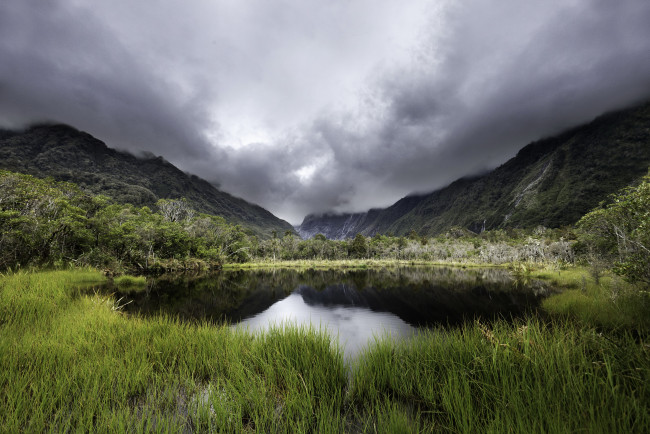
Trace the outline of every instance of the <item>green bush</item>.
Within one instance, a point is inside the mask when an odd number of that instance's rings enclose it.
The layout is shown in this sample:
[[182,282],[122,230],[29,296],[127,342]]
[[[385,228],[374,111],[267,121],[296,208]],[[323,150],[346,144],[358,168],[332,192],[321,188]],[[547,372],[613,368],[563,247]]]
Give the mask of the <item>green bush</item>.
[[584,231],[582,239],[597,256],[612,259],[614,271],[632,282],[642,282],[650,285],[650,172],[638,186],[627,188],[613,198],[612,203],[588,213],[579,221],[578,226]]
[[197,213],[190,208],[188,202],[183,200],[162,200],[158,202],[159,210],[155,212],[146,207],[112,203],[108,197],[88,195],[73,184],[4,171],[0,172],[0,270],[33,265],[40,266],[73,263],[117,270],[126,269],[155,269],[158,262],[173,259],[181,261],[189,257],[220,264],[225,261],[242,262],[249,260],[249,237],[240,226],[230,225],[221,217]]

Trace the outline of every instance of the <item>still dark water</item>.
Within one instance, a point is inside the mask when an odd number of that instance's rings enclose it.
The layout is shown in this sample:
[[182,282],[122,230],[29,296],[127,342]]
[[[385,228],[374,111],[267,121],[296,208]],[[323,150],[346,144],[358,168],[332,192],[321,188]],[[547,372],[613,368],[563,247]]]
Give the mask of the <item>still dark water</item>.
[[356,270],[262,270],[226,271],[202,276],[182,275],[163,276],[149,281],[147,290],[135,293],[121,292],[111,287],[106,288],[125,303],[124,312],[145,316],[163,313],[191,321],[227,322],[236,327],[247,327],[252,330],[266,329],[270,326],[288,323],[326,328],[338,339],[347,357],[352,357],[374,337],[387,334],[396,339],[410,337],[420,328],[440,325],[452,328],[477,318],[487,321],[498,317],[517,318],[536,308],[547,291],[538,285],[516,281],[506,269],[470,269],[435,267],[405,267],[399,268]]

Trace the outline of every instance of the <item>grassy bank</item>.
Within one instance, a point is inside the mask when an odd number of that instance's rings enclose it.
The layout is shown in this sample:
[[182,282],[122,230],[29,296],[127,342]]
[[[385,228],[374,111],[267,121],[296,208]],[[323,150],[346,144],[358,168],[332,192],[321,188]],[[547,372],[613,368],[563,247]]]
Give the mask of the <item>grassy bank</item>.
[[644,333],[650,333],[650,293],[644,285],[628,283],[622,278],[610,272],[594,273],[592,269],[581,267],[569,267],[561,270],[542,269],[531,273],[531,277],[545,281],[552,287],[562,289],[561,293],[552,296],[543,301],[543,306],[546,311],[556,315],[579,320],[583,325],[591,325],[612,330],[634,330]]
[[221,267],[225,270],[234,269],[240,270],[251,269],[288,268],[293,269],[356,269],[379,268],[414,266],[440,266],[474,268],[480,268],[507,267],[511,264],[470,263],[447,261],[411,260],[383,259],[347,259],[343,260],[297,260],[257,261],[242,263],[226,263]]
[[513,325],[501,321],[489,326],[474,322],[455,330],[433,330],[407,342],[378,341],[351,368],[345,365],[342,354],[329,337],[318,330],[284,327],[259,335],[207,324],[184,324],[163,315],[152,319],[130,318],[121,313],[115,299],[99,295],[81,296],[78,287],[103,281],[101,274],[91,270],[11,274],[0,279],[0,432],[86,431],[179,432],[223,431],[228,432],[417,432],[551,432],[555,431],[642,432],[650,429],[650,349],[642,334],[640,339],[622,328],[611,334],[561,316],[546,323],[533,318]]

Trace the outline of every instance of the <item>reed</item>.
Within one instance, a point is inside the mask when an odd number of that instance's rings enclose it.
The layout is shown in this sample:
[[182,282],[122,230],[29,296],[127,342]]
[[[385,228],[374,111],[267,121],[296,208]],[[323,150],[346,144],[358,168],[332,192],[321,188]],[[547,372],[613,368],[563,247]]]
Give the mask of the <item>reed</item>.
[[311,328],[279,326],[264,334],[254,335],[247,331],[205,324],[184,324],[173,318],[162,316],[151,319],[128,318],[114,298],[100,295],[80,296],[66,288],[103,280],[100,273],[54,272],[10,275],[1,279],[0,302],[3,310],[0,328],[0,431],[121,431],[126,427],[137,432],[222,430],[236,432],[248,430],[275,431],[310,431],[329,426],[336,432],[340,427],[340,413],[348,377],[341,353],[324,332]]

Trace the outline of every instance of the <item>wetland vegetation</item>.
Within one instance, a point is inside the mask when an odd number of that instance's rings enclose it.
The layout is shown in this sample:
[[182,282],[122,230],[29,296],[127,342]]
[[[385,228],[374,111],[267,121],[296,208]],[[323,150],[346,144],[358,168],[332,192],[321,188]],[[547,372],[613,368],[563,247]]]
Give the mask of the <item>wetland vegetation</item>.
[[[158,210],[113,204],[106,198],[88,196],[72,185],[4,172],[2,176],[0,311],[0,431],[261,432],[646,432],[650,426],[650,297],[648,291],[648,177],[640,186],[625,191],[584,218],[575,228],[489,231],[476,235],[457,228],[434,238],[378,236],[341,241],[300,240],[290,233],[262,240],[218,218],[193,212],[181,201],[159,203]],[[342,307],[336,291],[346,293],[372,311],[387,311],[403,319],[400,303],[412,300],[411,312],[423,311],[427,320],[408,319],[419,331],[403,340],[378,335],[351,358],[326,326],[278,322],[261,332],[231,325],[243,319],[250,318],[294,294],[304,301]],[[491,299],[509,299],[542,288],[543,295],[519,310],[480,311]],[[173,276],[113,276],[128,271],[145,270],[222,268],[217,277],[197,277],[188,272]],[[509,277],[511,289],[492,288],[488,275]],[[474,308],[451,316],[453,300]],[[346,276],[335,286],[328,283],[335,272]],[[401,291],[381,283],[402,279]],[[444,317],[434,321],[435,306],[443,305]],[[458,268],[431,268],[432,263],[455,264]],[[190,302],[204,306],[202,311],[188,309]],[[487,270],[474,267],[481,263],[497,267]],[[376,307],[381,295],[385,307]],[[153,305],[140,302],[148,296]]]
[[[551,303],[546,315],[525,315],[515,319],[468,320],[452,326],[437,324],[406,340],[378,338],[354,360],[346,362],[341,349],[326,331],[315,326],[279,324],[260,334],[203,320],[185,321],[164,312],[149,316],[126,314],[116,298],[99,292],[106,279],[98,270],[20,272],[4,275],[0,281],[0,391],[0,431],[83,431],[180,432],[184,431],[333,432],[466,432],[541,431],[642,432],[650,425],[650,350],[647,339],[647,317],[620,324],[596,324],[591,316],[580,317],[581,304]],[[601,278],[597,285],[586,270],[571,271],[565,282],[557,270],[550,273],[582,293],[581,282],[589,282],[584,297],[593,299],[592,290],[611,291],[613,285],[621,285],[617,299],[606,298],[622,316],[649,300],[616,276]],[[587,306],[590,311],[609,308],[605,303]],[[98,290],[88,293],[89,284]]]

